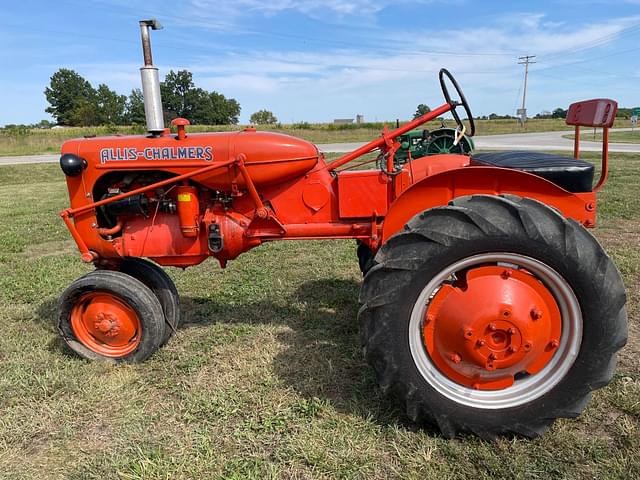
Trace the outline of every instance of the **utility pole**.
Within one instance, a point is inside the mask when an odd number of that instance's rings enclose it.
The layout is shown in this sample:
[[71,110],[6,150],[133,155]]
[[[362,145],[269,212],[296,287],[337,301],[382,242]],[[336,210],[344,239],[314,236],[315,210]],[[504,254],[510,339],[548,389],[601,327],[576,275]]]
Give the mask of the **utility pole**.
[[537,56],[526,55],[528,56],[519,57],[519,62],[517,63],[525,66],[524,86],[523,93],[522,108],[518,110],[518,114],[520,118],[521,124],[524,127],[527,118],[526,103],[527,86],[528,78],[529,65],[537,63],[538,62],[532,61]]

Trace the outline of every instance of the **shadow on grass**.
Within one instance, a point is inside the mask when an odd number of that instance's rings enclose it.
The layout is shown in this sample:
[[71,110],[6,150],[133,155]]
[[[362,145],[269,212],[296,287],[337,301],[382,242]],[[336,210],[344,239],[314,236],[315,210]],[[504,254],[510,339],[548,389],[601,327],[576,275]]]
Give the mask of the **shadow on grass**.
[[284,325],[290,328],[278,334],[278,341],[288,347],[273,359],[273,371],[282,382],[292,388],[307,400],[328,402],[336,409],[344,413],[357,415],[371,420],[380,425],[398,425],[411,430],[416,429],[415,425],[398,409],[394,401],[382,395],[376,383],[373,371],[364,360],[359,342],[357,322],[359,283],[353,280],[333,279],[324,279],[304,282],[290,297],[271,302],[240,303],[236,304],[220,303],[205,298],[181,297],[184,324],[181,329],[209,324],[266,325]]
[[[289,327],[278,334],[278,341],[287,347],[273,359],[273,371],[280,380],[308,401],[329,403],[339,411],[360,416],[381,425],[396,425],[412,430],[417,428],[397,407],[394,401],[384,396],[377,387],[373,371],[364,361],[359,342],[357,320],[359,283],[352,280],[325,279],[304,282],[290,297],[272,301],[248,303],[217,302],[213,299],[193,297],[181,297],[182,324],[178,331],[210,324],[241,325],[283,325]],[[49,299],[43,302],[38,309],[39,319],[57,333],[56,300]],[[70,356],[75,355],[57,335],[50,345],[50,350]]]

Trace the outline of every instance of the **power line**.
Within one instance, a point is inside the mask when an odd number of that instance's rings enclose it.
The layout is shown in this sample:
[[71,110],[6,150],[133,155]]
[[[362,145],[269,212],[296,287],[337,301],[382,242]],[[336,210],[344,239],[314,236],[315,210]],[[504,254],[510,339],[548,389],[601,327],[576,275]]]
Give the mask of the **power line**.
[[[633,49],[628,49],[614,52],[606,55],[591,57],[587,59],[557,64],[553,64],[539,69],[535,69],[536,72],[566,67],[569,66],[578,65],[584,63],[593,62],[593,61],[607,58],[640,50],[640,48],[631,48]],[[596,72],[595,70],[592,72],[600,74],[602,72]]]
[[548,55],[542,55],[542,58],[546,61],[557,58],[582,52],[605,45],[619,37],[628,35],[636,31],[640,31],[640,23],[638,23],[630,26],[617,32],[613,33],[597,38],[578,46],[554,52]]

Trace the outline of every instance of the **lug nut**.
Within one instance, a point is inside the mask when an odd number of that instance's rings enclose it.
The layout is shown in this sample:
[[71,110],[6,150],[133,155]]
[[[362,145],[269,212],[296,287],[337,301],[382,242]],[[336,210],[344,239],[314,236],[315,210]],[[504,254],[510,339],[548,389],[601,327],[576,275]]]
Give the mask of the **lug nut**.
[[542,319],[543,314],[539,309],[535,308],[533,308],[530,313],[532,320],[539,320],[541,317]]
[[518,350],[516,347],[512,346],[511,346],[508,348],[508,352],[512,353],[516,353]]
[[559,345],[559,344],[558,340],[554,339],[555,340],[551,340],[548,345],[550,347],[548,348],[554,349],[558,347]]
[[508,329],[507,332],[510,335],[514,335],[516,332],[516,330],[512,327]]
[[502,278],[506,280],[507,279],[509,279],[512,275],[512,274],[511,270],[504,270],[501,275]]
[[425,323],[427,324],[431,322],[435,321],[436,318],[434,314],[430,313],[428,313],[425,317]]
[[488,358],[491,360],[496,360],[497,358],[498,357],[494,354],[496,353],[490,353]]
[[478,339],[480,340],[477,340],[476,345],[480,347],[481,347],[486,345],[486,341],[482,339]]
[[457,364],[461,362],[461,357],[457,353],[453,353],[449,355],[449,359],[453,362]]
[[495,324],[494,323],[490,323],[488,326],[488,329],[491,331],[496,331],[497,328]]

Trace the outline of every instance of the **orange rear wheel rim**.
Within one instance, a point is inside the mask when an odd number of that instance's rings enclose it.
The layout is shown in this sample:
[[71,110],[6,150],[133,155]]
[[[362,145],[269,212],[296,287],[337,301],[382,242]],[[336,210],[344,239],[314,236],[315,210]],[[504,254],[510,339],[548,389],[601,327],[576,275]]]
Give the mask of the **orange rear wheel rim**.
[[553,356],[561,338],[561,315],[557,303],[546,287],[534,276],[525,270],[498,266],[478,266],[465,272],[463,283],[442,286],[431,300],[426,312],[423,333],[425,347],[433,361],[442,372],[456,382],[476,389],[493,390],[504,388],[514,384],[514,372],[525,372],[531,376],[543,369]]
[[494,252],[472,255],[449,265],[429,278],[412,307],[409,326],[409,345],[412,358],[419,373],[438,393],[460,404],[483,409],[497,409],[514,407],[528,403],[552,390],[568,373],[579,353],[582,339],[582,313],[576,296],[567,280],[549,265],[537,259],[516,253]]
[[122,298],[107,292],[93,292],[82,295],[72,309],[71,314],[71,327],[74,334],[79,341],[90,350],[104,356],[114,358],[123,357],[136,350],[141,341],[142,329],[140,318],[133,308],[126,303]]

